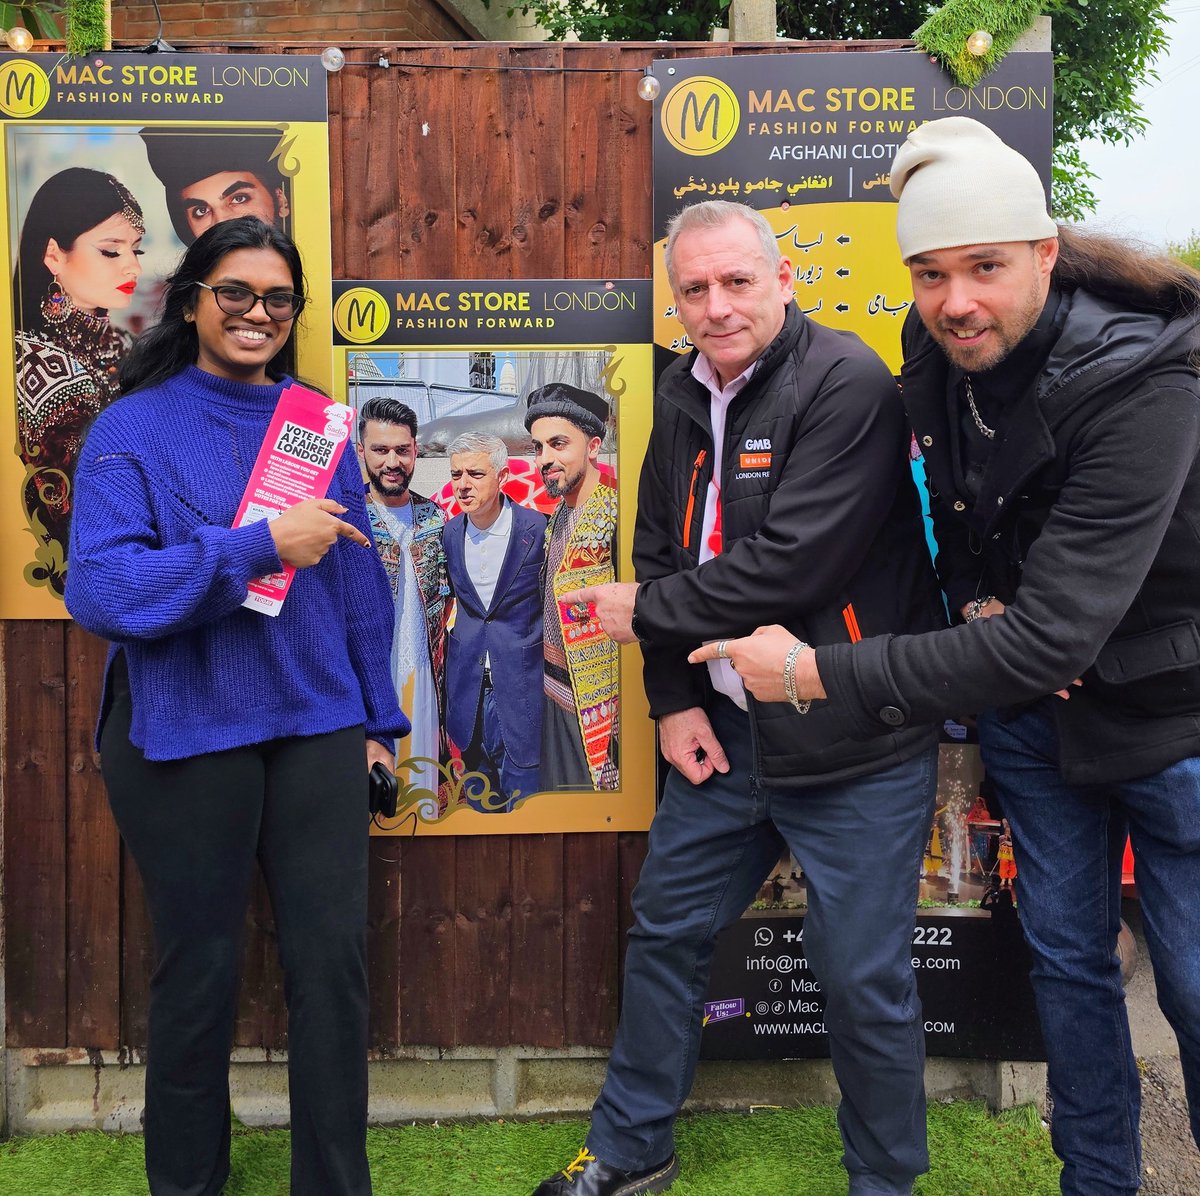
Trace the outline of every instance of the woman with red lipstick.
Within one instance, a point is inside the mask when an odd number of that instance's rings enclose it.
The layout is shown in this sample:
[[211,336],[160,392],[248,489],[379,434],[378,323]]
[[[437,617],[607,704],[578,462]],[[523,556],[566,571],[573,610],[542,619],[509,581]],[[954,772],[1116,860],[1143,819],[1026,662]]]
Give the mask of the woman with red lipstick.
[[49,178],[35,193],[23,223],[13,283],[19,452],[27,468],[24,496],[27,516],[39,542],[38,557],[45,583],[60,596],[64,585],[72,495],[72,477],[84,429],[118,395],[118,365],[132,343],[128,332],[111,325],[108,312],[128,307],[142,270],[140,246],[145,229],[141,207],[125,186],[112,175],[85,168],[69,168]]

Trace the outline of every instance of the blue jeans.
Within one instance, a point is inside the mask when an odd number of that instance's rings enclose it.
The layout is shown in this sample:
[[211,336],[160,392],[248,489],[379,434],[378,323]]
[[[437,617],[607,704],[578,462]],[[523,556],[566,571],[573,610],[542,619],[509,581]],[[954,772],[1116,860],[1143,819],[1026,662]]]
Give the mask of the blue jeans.
[[991,713],[978,719],[982,756],[1013,832],[1018,910],[1032,957],[1032,980],[1048,1056],[1054,1149],[1064,1163],[1060,1186],[1066,1196],[1131,1196],[1140,1186],[1140,1094],[1116,952],[1120,919],[1121,865],[1126,833],[1132,842],[1146,935],[1161,1008],[1177,1034],[1194,1135],[1200,1144],[1200,758],[1185,759],[1147,778],[1103,786],[1071,786],[1059,774],[1057,737],[1051,712],[1037,708],[1004,722]]
[[492,795],[483,799],[478,795],[486,791],[476,782],[467,781],[463,788],[463,800],[470,807],[484,813],[504,813],[513,810],[517,801],[540,790],[540,771],[538,766],[523,768],[516,765],[508,755],[505,747],[496,694],[490,684],[483,687],[480,713],[474,741],[462,751],[463,764],[468,772],[479,772],[487,778]]
[[832,1062],[843,1095],[838,1115],[852,1194],[909,1194],[914,1177],[928,1169],[923,1078],[924,1040],[910,955],[920,864],[931,819],[936,782],[936,748],[863,777],[795,792],[773,788],[753,778],[749,717],[725,698],[716,698],[710,719],[732,767],[696,788],[672,769],[650,831],[649,853],[633,896],[635,920],[627,951],[621,1016],[605,1082],[594,1109],[588,1147],[602,1160],[623,1168],[642,1171],[672,1155],[674,1120],[691,1087],[699,1051],[702,1014],[716,934],[744,912],[787,845],[805,872],[809,906],[804,928],[807,959],[825,994]]

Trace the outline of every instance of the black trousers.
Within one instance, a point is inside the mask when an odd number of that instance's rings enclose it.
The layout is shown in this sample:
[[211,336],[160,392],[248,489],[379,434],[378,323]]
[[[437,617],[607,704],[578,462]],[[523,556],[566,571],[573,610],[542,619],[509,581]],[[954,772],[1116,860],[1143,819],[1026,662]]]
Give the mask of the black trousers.
[[366,1160],[368,998],[365,944],[368,836],[367,777],[363,728],[289,739],[172,762],[150,762],[129,742],[130,697],[119,693],[105,723],[101,743],[102,769],[116,821],[142,875],[154,933],[156,961],[150,992],[145,1121],[146,1169],[152,1196],[218,1196],[229,1174],[230,1117],[229,1060],[236,1014],[243,930],[256,859],[267,882],[278,934],[288,1013],[288,1068],[291,1116],[293,1196],[367,1196],[372,1189]]

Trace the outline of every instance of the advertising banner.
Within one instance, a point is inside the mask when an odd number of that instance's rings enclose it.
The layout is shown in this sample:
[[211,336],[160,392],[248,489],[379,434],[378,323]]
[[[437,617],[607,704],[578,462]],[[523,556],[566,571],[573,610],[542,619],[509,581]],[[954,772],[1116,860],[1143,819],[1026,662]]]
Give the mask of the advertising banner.
[[[396,600],[396,629],[390,652],[398,696],[414,727],[398,749],[399,803],[396,819],[376,822],[376,832],[408,835],[632,830],[648,828],[654,805],[654,748],[637,647],[618,647],[603,635],[593,612],[560,601],[560,595],[580,586],[630,578],[634,495],[651,419],[650,281],[335,281],[333,314],[338,397],[354,408],[354,444],[366,480],[372,529]],[[526,425],[530,403],[550,402],[554,413]]]
[[[793,270],[796,301],[809,318],[858,335],[898,374],[901,362],[900,331],[912,301],[910,278],[896,248],[894,201],[889,188],[891,162],[908,133],[927,121],[962,114],[987,124],[1037,166],[1049,195],[1052,136],[1052,60],[1049,54],[1011,54],[975,88],[962,88],[920,52],[783,54],[661,60],[652,67],[662,87],[654,121],[655,369],[692,349],[676,312],[663,260],[667,220],[686,205],[716,198],[745,203],[763,212]],[[941,754],[937,803],[922,869],[913,963],[925,1008],[927,1050],[932,1054],[1017,1059],[1040,1057],[1024,949],[1011,903],[1021,884],[1012,864],[1011,840],[988,789],[968,727],[948,722]],[[701,1052],[711,1059],[827,1055],[819,982],[809,973],[802,946],[808,895],[803,869],[786,853],[764,883],[751,911],[721,936],[713,968]],[[913,474],[924,477],[918,449],[913,444]]]
[[311,298],[298,328],[299,373],[322,388],[330,384],[328,341],[330,257],[326,73],[315,56],[190,55],[165,59],[136,52],[74,58],[57,55],[0,55],[0,185],[0,259],[9,284],[0,289],[0,342],[14,346],[0,366],[0,618],[66,618],[62,597],[68,568],[73,469],[90,420],[117,397],[120,362],[139,332],[155,322],[165,280],[188,245],[213,223],[250,214],[275,223],[301,245]]
[[899,332],[912,297],[909,277],[896,249],[894,203],[889,189],[891,160],[908,133],[928,120],[966,115],[989,126],[1038,166],[1049,193],[1052,138],[1052,59],[1050,54],[1011,54],[975,88],[963,89],[921,52],[741,55],[717,58],[656,60],[653,70],[662,87],[654,124],[655,318],[656,367],[691,347],[675,314],[662,260],[665,222],[680,208],[703,199],[728,199],[762,210],[794,268],[797,301],[806,313],[828,326],[857,332],[898,373],[900,363]]
[[[1028,971],[1028,953],[1015,912],[1008,908],[1005,916],[993,918],[962,910],[932,910],[919,913],[912,940],[912,965],[917,981],[928,1053],[936,1056],[1006,1060],[1039,1060],[1045,1058]],[[704,1058],[729,1059],[776,1057],[801,1058],[829,1057],[822,987],[811,971],[804,947],[804,917],[762,913],[745,916],[720,938],[713,964],[713,980],[705,1010],[702,1050]]]

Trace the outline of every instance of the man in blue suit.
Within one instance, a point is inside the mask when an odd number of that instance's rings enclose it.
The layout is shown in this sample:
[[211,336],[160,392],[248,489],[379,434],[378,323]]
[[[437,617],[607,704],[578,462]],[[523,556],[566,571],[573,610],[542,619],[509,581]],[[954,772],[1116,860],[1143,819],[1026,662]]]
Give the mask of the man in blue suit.
[[449,447],[452,487],[463,513],[448,522],[442,535],[448,573],[457,604],[455,620],[448,637],[445,702],[447,731],[460,751],[467,771],[481,773],[488,783],[473,779],[464,788],[464,801],[481,812],[508,812],[520,798],[538,791],[542,736],[543,602],[542,582],[546,517],[507,499],[501,489],[509,474],[507,445],[496,436],[471,431],[456,438]]

